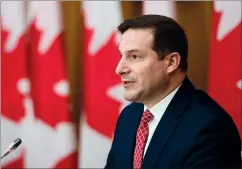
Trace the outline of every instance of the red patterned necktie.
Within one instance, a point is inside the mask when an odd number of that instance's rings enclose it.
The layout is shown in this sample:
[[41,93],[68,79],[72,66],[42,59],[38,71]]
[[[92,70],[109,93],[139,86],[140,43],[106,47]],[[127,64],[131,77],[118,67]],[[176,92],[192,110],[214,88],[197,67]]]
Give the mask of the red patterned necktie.
[[153,117],[152,113],[148,110],[146,110],[143,114],[137,131],[136,138],[136,144],[134,154],[133,168],[136,169],[140,169],[141,167],[142,162],[143,158],[143,155],[146,143],[148,136],[148,123]]

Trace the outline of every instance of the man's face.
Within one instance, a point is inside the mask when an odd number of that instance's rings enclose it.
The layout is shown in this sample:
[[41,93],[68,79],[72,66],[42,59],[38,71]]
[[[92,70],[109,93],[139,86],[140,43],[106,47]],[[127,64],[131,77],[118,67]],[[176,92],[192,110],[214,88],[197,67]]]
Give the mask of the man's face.
[[124,98],[129,101],[139,102],[143,102],[151,101],[156,98],[164,89],[167,84],[168,79],[168,75],[167,71],[168,63],[165,59],[163,60],[159,60],[158,55],[152,48],[153,40],[153,35],[152,30],[148,29],[129,29],[123,34],[119,48],[121,58],[116,68],[116,73],[121,76],[121,79],[125,90],[124,94]]

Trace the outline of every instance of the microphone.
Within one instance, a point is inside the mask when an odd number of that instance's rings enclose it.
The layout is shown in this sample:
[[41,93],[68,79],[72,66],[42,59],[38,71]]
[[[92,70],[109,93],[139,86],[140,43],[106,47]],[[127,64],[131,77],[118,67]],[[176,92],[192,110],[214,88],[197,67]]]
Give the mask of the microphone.
[[1,156],[1,159],[6,156],[17,148],[22,142],[23,141],[19,138],[18,138],[11,143],[10,144],[9,146]]

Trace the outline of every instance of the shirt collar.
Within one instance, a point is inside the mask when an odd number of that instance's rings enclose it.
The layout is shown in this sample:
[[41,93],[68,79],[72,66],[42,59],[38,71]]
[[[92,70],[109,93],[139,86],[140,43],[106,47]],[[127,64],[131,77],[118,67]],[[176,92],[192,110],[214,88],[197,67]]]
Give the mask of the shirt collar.
[[155,120],[160,120],[166,109],[174,96],[180,87],[182,85],[180,84],[176,89],[171,92],[171,93],[161,100],[155,105],[151,108],[150,109],[146,106],[144,104],[144,112],[146,109],[150,110],[150,111],[153,115]]

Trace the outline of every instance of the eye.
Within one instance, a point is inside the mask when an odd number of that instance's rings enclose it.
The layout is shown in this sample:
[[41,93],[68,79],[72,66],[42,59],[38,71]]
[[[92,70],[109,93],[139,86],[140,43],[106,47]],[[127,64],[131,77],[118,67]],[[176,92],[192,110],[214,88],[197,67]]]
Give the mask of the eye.
[[131,59],[137,59],[138,57],[139,56],[134,54],[130,56],[133,58]]

